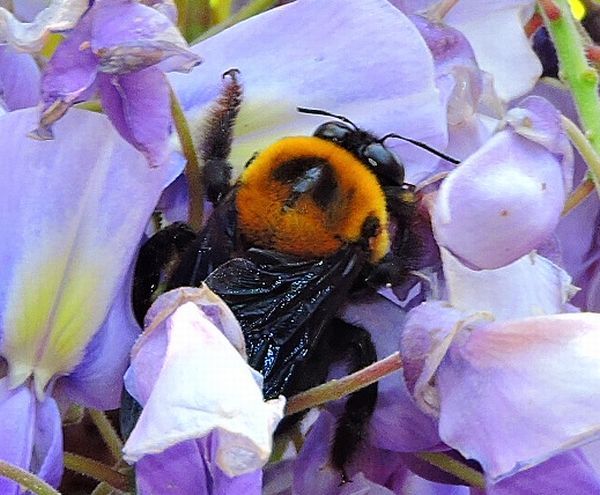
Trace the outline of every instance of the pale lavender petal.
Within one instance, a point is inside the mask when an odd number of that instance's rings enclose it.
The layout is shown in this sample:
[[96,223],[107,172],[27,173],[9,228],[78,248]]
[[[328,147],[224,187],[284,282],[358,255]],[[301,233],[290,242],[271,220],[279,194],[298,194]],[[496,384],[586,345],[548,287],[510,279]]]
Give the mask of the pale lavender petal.
[[162,316],[148,327],[132,353],[132,376],[126,376],[129,391],[147,398],[141,415],[124,448],[125,460],[136,462],[145,455],[158,453],[182,441],[204,437],[214,431],[218,438],[218,449],[214,460],[227,475],[239,475],[261,468],[266,462],[270,454],[273,431],[282,416],[284,400],[264,401],[260,384],[256,382],[255,373],[210,319],[193,302],[186,302],[170,315]]
[[493,270],[473,270],[463,265],[446,250],[441,249],[444,273],[448,292],[448,300],[452,307],[467,313],[484,312],[490,313],[496,321],[508,320],[541,315],[568,312],[567,302],[577,289],[572,286],[570,276],[563,270],[546,259],[533,252],[506,266]]
[[123,385],[123,376],[128,366],[130,350],[140,331],[132,313],[131,298],[132,273],[125,280],[114,300],[107,318],[87,346],[82,360],[69,376],[59,378],[54,394],[65,394],[72,402],[100,410],[114,409],[119,407]]
[[470,495],[470,489],[465,486],[458,486],[433,482],[422,478],[410,472],[404,481],[403,479],[402,485],[393,485],[394,493],[398,493],[410,495],[414,494],[423,495]]
[[[7,378],[1,378],[0,383],[0,416],[3,420],[0,424],[0,459],[28,470],[30,465],[35,435],[36,412],[35,395],[26,387],[20,387],[10,390]],[[18,495],[21,491],[16,483],[0,476],[0,492],[4,495]]]
[[461,332],[438,369],[437,380],[441,408],[440,421],[440,435],[447,444],[457,449],[466,457],[478,460],[492,481],[498,481],[597,437],[600,433],[600,397],[597,393],[597,385],[600,378],[600,314],[580,313],[529,318],[503,323],[480,325],[470,331]]
[[8,360],[12,384],[21,383],[33,373],[37,393],[43,396],[43,389],[52,376],[70,373],[83,357],[85,348],[106,318],[112,301],[123,284],[146,224],[163,188],[174,176],[170,168],[150,169],[141,155],[121,139],[104,116],[92,112],[72,111],[57,124],[55,141],[37,141],[26,137],[37,118],[37,111],[31,109],[11,112],[0,119],[0,138],[6,166],[0,186],[0,225],[9,243],[3,243],[0,249],[0,313],[3,331],[1,354]]
[[0,99],[8,110],[13,110],[27,107],[34,106],[39,102],[40,82],[40,71],[32,56],[28,54],[16,52],[8,46],[4,46],[0,48]]
[[566,195],[561,164],[546,148],[509,131],[501,131],[448,175],[442,184],[433,207],[432,218],[436,238],[439,244],[448,248],[452,253],[478,268],[496,268],[507,264],[525,255],[549,237],[558,224]]
[[[414,26],[403,14],[383,0],[306,0],[279,7],[245,21],[195,46],[194,50],[204,58],[204,64],[189,76],[172,76],[174,87],[189,117],[197,128],[221,89],[221,74],[233,67],[238,68],[245,95],[237,123],[231,159],[238,172],[252,154],[282,136],[311,133],[325,119],[296,113],[296,106],[319,108],[348,117],[358,125],[379,134],[395,132],[423,141],[442,150],[446,144],[445,110],[436,87],[433,60],[425,43]],[[414,146],[389,140],[385,145],[394,146],[407,166],[409,181],[423,176],[439,161]]]
[[61,32],[73,28],[86,10],[89,4],[88,0],[51,0],[47,6],[37,13],[32,22],[21,22],[5,9],[0,7],[0,43],[7,43],[22,50],[33,52],[38,51],[42,48],[46,38],[50,32]]
[[597,472],[586,460],[577,449],[563,454],[555,456],[541,464],[487,487],[486,495],[528,495],[540,493],[551,494],[588,495],[600,492],[600,478]]
[[44,69],[41,82],[42,111],[38,132],[40,138],[48,138],[52,137],[50,126],[64,115],[70,106],[89,97],[95,89],[94,83],[97,75],[97,58],[92,52],[89,42],[91,31],[92,20],[91,16],[85,15],[65,40],[60,44]]
[[171,132],[172,120],[170,108],[169,89],[165,76],[157,67],[147,69],[118,76],[100,75],[98,81],[103,107],[113,124],[122,136],[146,156],[151,166],[160,166],[169,158],[169,147],[168,140]]
[[200,58],[188,49],[186,41],[171,20],[157,10],[130,0],[105,0],[97,3],[92,9],[94,20],[91,39],[92,49],[100,60],[100,70],[105,73],[114,74],[125,74],[159,64],[162,71],[177,70],[187,72],[200,62]]

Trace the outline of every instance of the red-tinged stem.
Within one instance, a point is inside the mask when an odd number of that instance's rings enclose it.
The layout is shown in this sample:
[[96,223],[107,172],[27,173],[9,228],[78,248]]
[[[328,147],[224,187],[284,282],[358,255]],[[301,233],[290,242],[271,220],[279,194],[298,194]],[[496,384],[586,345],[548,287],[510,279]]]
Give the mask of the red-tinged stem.
[[552,0],[538,0],[538,4],[543,11],[545,15],[549,21],[557,21],[562,17],[562,13],[560,7]]
[[359,371],[340,379],[331,381],[296,395],[290,398],[287,403],[285,413],[289,415],[335,400],[339,399],[349,394],[365,387],[402,368],[402,362],[398,352],[397,352]]

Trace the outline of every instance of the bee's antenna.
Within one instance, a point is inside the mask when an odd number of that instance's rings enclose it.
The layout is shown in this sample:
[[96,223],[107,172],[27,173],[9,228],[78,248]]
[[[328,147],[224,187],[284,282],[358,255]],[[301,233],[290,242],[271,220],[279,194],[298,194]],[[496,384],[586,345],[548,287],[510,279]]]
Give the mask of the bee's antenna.
[[332,117],[340,120],[348,124],[354,128],[354,130],[358,130],[358,128],[352,121],[347,118],[343,116],[331,113],[324,110],[319,109],[315,109],[303,107],[297,107],[297,111],[301,113],[326,116]]
[[460,164],[460,160],[459,160],[448,155],[433,148],[426,144],[416,140],[409,138],[393,133],[389,133],[382,137],[379,142],[383,143],[386,139],[390,138],[394,138],[402,140],[408,142],[429,152],[451,163],[456,164]]

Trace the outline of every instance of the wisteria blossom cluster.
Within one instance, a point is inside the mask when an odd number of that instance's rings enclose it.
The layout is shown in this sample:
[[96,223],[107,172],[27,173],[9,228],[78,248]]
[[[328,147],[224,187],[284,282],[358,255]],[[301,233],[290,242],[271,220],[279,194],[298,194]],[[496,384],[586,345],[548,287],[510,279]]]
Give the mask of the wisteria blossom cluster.
[[[600,493],[600,202],[600,105],[595,24],[600,8],[587,1],[586,33],[573,17],[567,0],[409,0],[181,1],[159,0],[23,0],[0,3],[0,372],[0,494],[75,494],[64,468],[95,478],[93,494],[186,495],[411,495],[585,495]],[[135,263],[140,247],[165,224],[189,221],[201,201],[200,229],[212,211],[203,198],[198,145],[232,68],[244,91],[229,156],[234,182],[251,156],[282,137],[310,135],[325,118],[297,111],[300,106],[343,116],[379,137],[393,132],[457,159],[448,161],[410,142],[390,139],[384,143],[400,158],[418,201],[414,228],[419,241],[419,262],[403,285],[384,287],[344,302],[336,316],[369,332],[381,361],[349,378],[378,380],[378,400],[359,449],[342,473],[331,464],[331,444],[346,398],[336,394],[336,382],[290,435],[278,434],[277,425],[294,411],[294,398],[263,399],[263,376],[249,365],[244,330],[229,307],[205,285],[168,290],[154,301],[141,328],[131,307]],[[87,409],[107,446],[94,453],[66,452],[70,424],[81,422]],[[343,361],[329,372],[332,379],[347,375]],[[112,423],[98,411],[122,410],[112,414]]]

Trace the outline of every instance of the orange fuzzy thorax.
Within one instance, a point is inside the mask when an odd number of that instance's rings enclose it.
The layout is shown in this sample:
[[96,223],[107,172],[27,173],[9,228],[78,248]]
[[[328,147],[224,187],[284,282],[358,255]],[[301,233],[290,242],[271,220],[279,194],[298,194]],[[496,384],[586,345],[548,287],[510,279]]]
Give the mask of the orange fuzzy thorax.
[[[388,223],[385,196],[376,176],[362,163],[348,151],[333,143],[316,137],[287,137],[275,143],[259,154],[242,174],[238,182],[236,201],[238,216],[238,227],[246,239],[255,246],[308,258],[329,256],[345,246],[361,239],[363,226],[368,217],[379,218],[380,230],[370,241],[371,261],[376,263],[389,251],[390,243],[387,229]],[[334,198],[325,209],[317,205],[310,193],[302,194],[292,208],[284,206],[292,194],[292,185],[273,178],[273,172],[281,165],[295,159],[312,157],[326,161],[332,172],[337,187]]]

